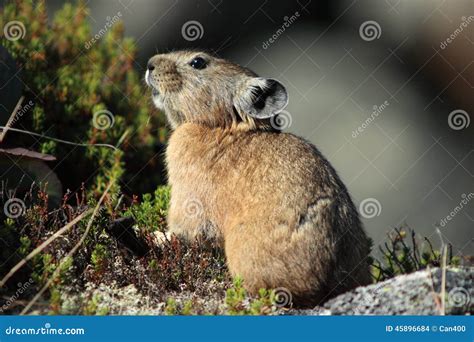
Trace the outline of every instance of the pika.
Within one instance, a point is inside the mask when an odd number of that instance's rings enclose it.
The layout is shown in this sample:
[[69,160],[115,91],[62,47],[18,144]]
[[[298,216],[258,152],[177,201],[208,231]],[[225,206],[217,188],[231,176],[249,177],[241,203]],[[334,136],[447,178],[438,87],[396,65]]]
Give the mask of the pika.
[[288,95],[284,86],[276,80],[259,77],[252,71],[204,52],[186,50],[155,55],[148,62],[145,79],[152,92],[152,99],[157,108],[164,111],[173,130],[166,151],[166,162],[171,193],[168,221],[169,232],[187,239],[203,237],[213,239],[224,249],[227,263],[231,276],[241,276],[249,293],[257,293],[260,288],[282,288],[290,294],[295,306],[314,306],[336,295],[371,281],[367,257],[370,251],[369,242],[349,193],[334,169],[314,145],[299,137],[280,131],[275,119],[288,103]]

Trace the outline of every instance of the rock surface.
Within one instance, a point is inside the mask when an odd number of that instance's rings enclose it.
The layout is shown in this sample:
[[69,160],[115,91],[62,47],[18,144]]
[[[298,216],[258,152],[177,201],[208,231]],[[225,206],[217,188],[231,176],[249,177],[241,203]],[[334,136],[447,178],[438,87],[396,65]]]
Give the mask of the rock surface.
[[332,299],[327,302],[321,307],[308,310],[291,310],[287,313],[294,315],[439,315],[443,313],[441,299],[444,291],[445,301],[445,314],[451,315],[456,314],[474,314],[474,267],[467,267],[463,268],[447,268],[446,273],[446,286],[442,292],[442,272],[440,268],[419,271],[411,274],[398,276],[382,282],[364,287],[360,287]]
[[[466,315],[474,314],[474,267],[462,267],[446,269],[446,285],[443,292],[442,285],[442,270],[438,268],[419,271],[411,274],[398,276],[388,280],[364,287],[360,287],[331,299],[321,306],[310,309],[301,310],[297,309],[277,308],[268,314],[287,315],[439,315],[443,313],[441,297],[445,297],[445,308],[444,313],[448,315]],[[90,314],[132,315],[152,315],[175,314],[167,308],[167,303],[157,301],[154,293],[144,294],[139,292],[133,284],[123,287],[103,284],[98,287],[89,285],[82,294],[66,295],[62,298],[64,314],[77,314],[76,309],[81,302],[93,303],[94,309]],[[183,307],[186,302],[191,303],[193,307],[199,310],[193,310],[192,314],[207,314],[218,315],[227,314],[225,303],[225,291],[217,280],[205,285],[209,290],[206,295],[184,290],[173,295],[176,306]],[[35,312],[39,314],[45,312]]]

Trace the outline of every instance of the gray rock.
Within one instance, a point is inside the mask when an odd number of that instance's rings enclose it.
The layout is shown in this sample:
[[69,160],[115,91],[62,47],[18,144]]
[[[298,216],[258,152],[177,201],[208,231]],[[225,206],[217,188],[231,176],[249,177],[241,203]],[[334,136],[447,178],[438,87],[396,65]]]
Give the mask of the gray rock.
[[442,292],[442,272],[440,268],[419,271],[411,274],[398,276],[383,282],[355,289],[330,300],[321,307],[309,310],[291,310],[286,314],[301,315],[398,315],[439,315],[443,313],[441,296],[445,296],[445,306],[444,313],[449,315],[460,314],[474,314],[474,267],[464,267],[462,268],[447,268],[446,273],[446,286]]

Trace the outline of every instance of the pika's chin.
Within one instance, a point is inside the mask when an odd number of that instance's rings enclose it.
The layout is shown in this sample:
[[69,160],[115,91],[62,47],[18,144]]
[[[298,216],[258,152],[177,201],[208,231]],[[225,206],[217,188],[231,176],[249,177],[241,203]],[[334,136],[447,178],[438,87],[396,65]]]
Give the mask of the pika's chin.
[[152,99],[154,104],[157,108],[161,110],[165,110],[163,101],[158,91],[153,88],[152,91]]

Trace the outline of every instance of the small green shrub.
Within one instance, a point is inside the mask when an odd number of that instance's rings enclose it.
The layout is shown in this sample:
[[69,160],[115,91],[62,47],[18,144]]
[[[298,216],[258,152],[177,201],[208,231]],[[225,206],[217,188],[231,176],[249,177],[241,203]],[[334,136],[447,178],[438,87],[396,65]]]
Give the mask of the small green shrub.
[[83,310],[83,314],[86,315],[106,315],[109,313],[109,309],[105,306],[101,306],[100,304],[102,300],[101,296],[97,294],[94,294],[91,299],[87,302]]
[[[372,268],[372,274],[376,282],[388,279],[398,275],[410,273],[430,267],[440,267],[442,264],[442,256],[439,250],[435,250],[430,240],[425,237],[421,240],[412,229],[408,234],[406,228],[395,228],[388,236],[387,240],[383,245],[379,246],[379,250],[382,256],[381,260],[373,259]],[[448,244],[447,265],[458,266],[460,262],[460,258],[452,255],[452,246]]]
[[228,313],[231,315],[258,315],[269,314],[276,311],[276,298],[274,290],[260,289],[259,294],[255,297],[249,296],[243,285],[243,281],[240,277],[236,277],[233,282],[233,286],[227,290],[225,301]]
[[107,247],[101,244],[97,244],[94,249],[91,256],[91,262],[96,272],[101,272],[105,269],[107,262],[108,264],[108,259],[110,256]]
[[[6,142],[14,142],[16,146],[35,147],[38,151],[56,156],[58,161],[55,170],[65,188],[78,189],[82,182],[86,182],[86,189],[101,192],[111,177],[121,180],[125,193],[140,193],[152,190],[164,182],[160,169],[161,157],[155,157],[167,135],[164,116],[156,111],[149,100],[144,98],[144,85],[135,60],[136,48],[133,39],[125,38],[121,12],[117,14],[104,35],[91,44],[91,40],[96,33],[91,30],[88,16],[89,10],[84,1],[79,0],[76,4],[66,3],[52,18],[48,18],[45,1],[16,0],[7,2],[0,10],[0,27],[4,27],[8,22],[19,21],[25,26],[25,37],[15,40],[7,39],[2,33],[1,44],[15,60],[24,84],[24,104],[32,100],[33,106],[15,122],[14,127],[28,130],[61,139],[82,143],[106,143],[114,145],[120,141],[120,152],[107,148],[89,147],[85,149],[42,139],[36,144],[36,140],[27,135],[9,132]],[[154,171],[136,178],[137,172],[149,163]],[[6,86],[1,92],[11,91]]]
[[151,232],[156,231],[164,231],[166,228],[166,218],[168,211],[170,196],[170,190],[169,186],[159,186],[153,194],[143,194],[141,203],[135,203],[129,208],[125,214],[125,216],[132,216],[140,227],[144,227]]

